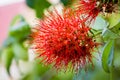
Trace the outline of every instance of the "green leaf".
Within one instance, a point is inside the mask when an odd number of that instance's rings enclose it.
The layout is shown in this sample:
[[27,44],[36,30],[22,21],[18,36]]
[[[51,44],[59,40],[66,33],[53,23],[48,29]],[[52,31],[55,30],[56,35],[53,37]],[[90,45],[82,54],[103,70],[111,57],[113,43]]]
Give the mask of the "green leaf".
[[14,43],[14,39],[12,37],[8,37],[3,43],[2,47],[5,48],[10,46]]
[[10,29],[9,32],[9,37],[11,37],[18,41],[19,39],[19,41],[22,40],[26,39],[29,35],[31,31],[31,29],[27,22],[26,23],[24,19],[21,15],[17,15],[17,17],[16,15],[11,23]]
[[120,20],[120,14],[118,13],[112,13],[111,15],[110,13],[106,19],[109,23],[109,26],[110,28],[116,25],[116,23],[117,25]]
[[16,15],[12,20],[10,24],[10,27],[14,26],[17,22],[22,21],[24,22],[25,20],[23,16],[21,15]]
[[2,52],[1,58],[2,56],[2,61],[6,68],[8,73],[9,73],[10,65],[11,67],[12,60],[14,56],[13,52],[11,47],[7,47],[9,48],[5,48]]
[[113,27],[112,26],[111,31],[119,35],[120,37],[120,20],[119,23]]
[[109,40],[107,44],[106,42],[105,48],[104,46],[102,57],[102,66],[105,72],[109,73],[110,71],[110,69],[109,69],[112,63],[113,57],[114,49],[113,45],[114,47],[114,40],[110,40],[110,42]]
[[22,40],[26,39],[29,35],[31,31],[30,27],[29,26],[26,22],[20,22],[19,24],[15,25],[12,27],[11,28],[9,34],[9,36],[14,38],[16,40]]
[[35,4],[35,1],[37,0],[26,0],[26,4],[31,8],[34,8]]
[[13,50],[15,57],[18,61],[20,59],[24,60],[28,60],[28,49],[27,49],[22,45],[19,43],[14,43],[13,46]]
[[111,39],[114,40],[112,39],[116,39],[120,37],[119,35],[106,28],[105,28],[102,33],[103,40],[107,41]]
[[36,0],[35,3],[36,16],[39,18],[42,18],[44,13],[44,9],[48,8],[51,4],[45,0]]
[[23,80],[44,80],[40,78],[42,77],[40,76],[38,76],[34,74],[27,74],[29,75],[25,75],[22,79]]
[[59,0],[66,6],[72,4],[72,0]]
[[95,21],[93,26],[91,27],[96,30],[100,30],[106,28],[109,24],[107,21],[102,18],[103,17],[98,16]]
[[34,68],[33,72],[37,75],[39,75],[39,76],[43,74],[47,71],[49,70],[49,66],[45,66],[41,63],[38,62],[41,60],[37,59],[36,59],[34,63]]
[[62,79],[58,76],[54,75],[50,80],[60,80]]

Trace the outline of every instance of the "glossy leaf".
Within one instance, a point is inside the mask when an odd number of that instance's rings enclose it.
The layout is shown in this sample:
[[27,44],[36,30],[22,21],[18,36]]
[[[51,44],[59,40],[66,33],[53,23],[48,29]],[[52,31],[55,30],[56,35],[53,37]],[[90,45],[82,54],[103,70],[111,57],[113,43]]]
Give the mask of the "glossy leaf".
[[35,1],[37,0],[26,0],[26,4],[31,8],[34,8],[35,4]]
[[17,60],[20,59],[24,60],[28,60],[28,51],[24,46],[19,43],[14,43],[13,46],[13,50],[15,57]]
[[102,59],[102,66],[104,70],[105,71],[109,73],[110,71],[110,69],[109,69],[112,63],[114,51],[114,46],[113,48],[114,44],[114,40],[110,40],[109,42],[108,40],[108,44],[107,42],[103,50]]
[[111,31],[119,35],[120,37],[120,20],[119,23],[112,28],[111,27]]
[[44,9],[48,8],[51,4],[46,0],[36,0],[35,3],[35,7],[36,15],[38,18],[42,18],[44,13]]
[[105,28],[102,33],[102,36],[105,41],[107,41],[111,39],[113,39],[111,40],[115,39],[119,38],[119,35],[106,28]]
[[120,20],[120,14],[118,13],[112,13],[111,15],[110,13],[106,19],[109,23],[109,26],[110,28],[116,25],[116,23],[117,25]]
[[11,27],[10,31],[9,36],[12,37],[17,40],[22,40],[28,37],[30,33],[31,30],[30,29],[29,25],[25,22],[20,22],[19,24],[12,27]]
[[72,0],[59,0],[66,6],[72,4]]
[[29,27],[28,23],[26,23],[23,17],[19,15],[15,17],[11,23],[11,24],[9,32],[9,36],[13,38],[18,41],[19,39],[19,41],[22,40],[26,39],[29,35],[31,31],[30,26]]
[[11,47],[9,47],[5,48],[2,52],[2,56],[1,54],[3,64],[4,64],[6,68],[8,73],[9,73],[10,65],[11,67],[12,60],[14,56],[13,52]]
[[91,27],[96,30],[100,30],[106,28],[109,24],[107,21],[102,18],[103,17],[98,16],[95,21],[93,26]]

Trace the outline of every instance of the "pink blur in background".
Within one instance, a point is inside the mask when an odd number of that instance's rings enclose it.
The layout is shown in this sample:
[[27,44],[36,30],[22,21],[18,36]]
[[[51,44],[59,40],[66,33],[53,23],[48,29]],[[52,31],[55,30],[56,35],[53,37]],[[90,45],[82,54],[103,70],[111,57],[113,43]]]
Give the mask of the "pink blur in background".
[[[21,1],[23,2],[19,2],[15,3],[2,6],[0,6],[0,46],[1,46],[3,41],[7,38],[8,34],[9,27],[10,23],[14,16],[18,14],[22,14],[28,21],[29,22],[31,23],[34,19],[35,19],[33,11],[26,6],[25,1]],[[31,20],[32,18],[33,20]],[[29,18],[31,19],[28,19]]]

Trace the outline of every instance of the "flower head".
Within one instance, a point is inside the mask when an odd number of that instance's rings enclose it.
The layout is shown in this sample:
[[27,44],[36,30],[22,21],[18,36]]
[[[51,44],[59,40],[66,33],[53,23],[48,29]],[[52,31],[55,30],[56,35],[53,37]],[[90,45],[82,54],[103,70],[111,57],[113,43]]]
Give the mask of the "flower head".
[[103,12],[110,13],[114,12],[120,8],[120,7],[119,3],[120,4],[119,0],[79,0],[78,5],[76,8],[78,8],[78,12],[82,13],[83,14],[88,14],[88,16],[90,16],[94,18],[98,15],[99,12]]
[[78,14],[80,14],[83,19],[83,22],[84,20],[87,24],[91,24],[92,21],[95,20],[95,19],[101,11],[103,13],[107,13],[118,12],[120,9],[120,5],[118,4],[120,4],[119,0],[78,0],[78,3],[76,7],[75,8]]
[[79,0],[77,7],[76,8],[78,9],[76,9],[78,13],[83,15],[83,17],[86,21],[89,20],[90,22],[95,19],[100,11],[98,7],[97,6],[97,0]]
[[68,9],[64,11],[63,15],[58,14],[58,12],[57,11],[53,12],[49,12],[49,16],[46,16],[42,21],[41,19],[38,27],[36,27],[36,31],[32,33],[33,42],[32,40],[34,47],[35,51],[39,56],[45,64],[53,64],[54,67],[58,69],[62,67],[66,69],[67,68],[69,64],[71,64],[71,68],[76,70],[81,67],[85,66],[87,63],[91,62],[92,57],[92,53],[91,53],[98,44],[99,43],[94,42],[93,38],[90,35],[90,30],[91,28],[85,25],[85,24],[78,15],[74,13],[71,9]]

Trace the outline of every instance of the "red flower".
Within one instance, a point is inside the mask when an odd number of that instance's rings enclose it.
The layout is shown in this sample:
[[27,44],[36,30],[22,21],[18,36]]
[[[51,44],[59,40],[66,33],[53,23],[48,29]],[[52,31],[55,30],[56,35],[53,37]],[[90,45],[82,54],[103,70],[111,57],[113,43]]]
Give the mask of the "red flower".
[[91,23],[91,22],[93,19],[94,21],[100,11],[100,9],[98,7],[97,0],[79,0],[77,7],[74,7],[78,9],[77,10],[78,14],[82,15],[82,16],[84,20],[89,22],[90,25]]
[[48,13],[50,14],[48,15],[50,16],[46,16],[42,21],[41,19],[38,27],[36,27],[36,31],[32,34],[33,39],[33,43],[35,51],[39,56],[42,60],[43,63],[48,64],[53,64],[54,67],[58,69],[62,67],[66,69],[67,68],[69,64],[71,64],[71,68],[76,70],[81,67],[84,67],[86,64],[87,63],[91,62],[92,55],[91,53],[98,44],[99,43],[94,42],[92,37],[90,36],[90,32],[89,32],[91,28],[85,25],[79,16],[72,11],[73,10],[67,9],[63,14],[63,16],[59,14],[58,13],[57,11]]
[[74,7],[78,9],[77,10],[78,13],[83,15],[86,20],[89,20],[90,18],[90,24],[91,22],[91,21],[95,19],[97,17],[98,13],[102,12],[109,13],[116,12],[120,10],[119,7],[119,0],[79,0],[77,7]]

